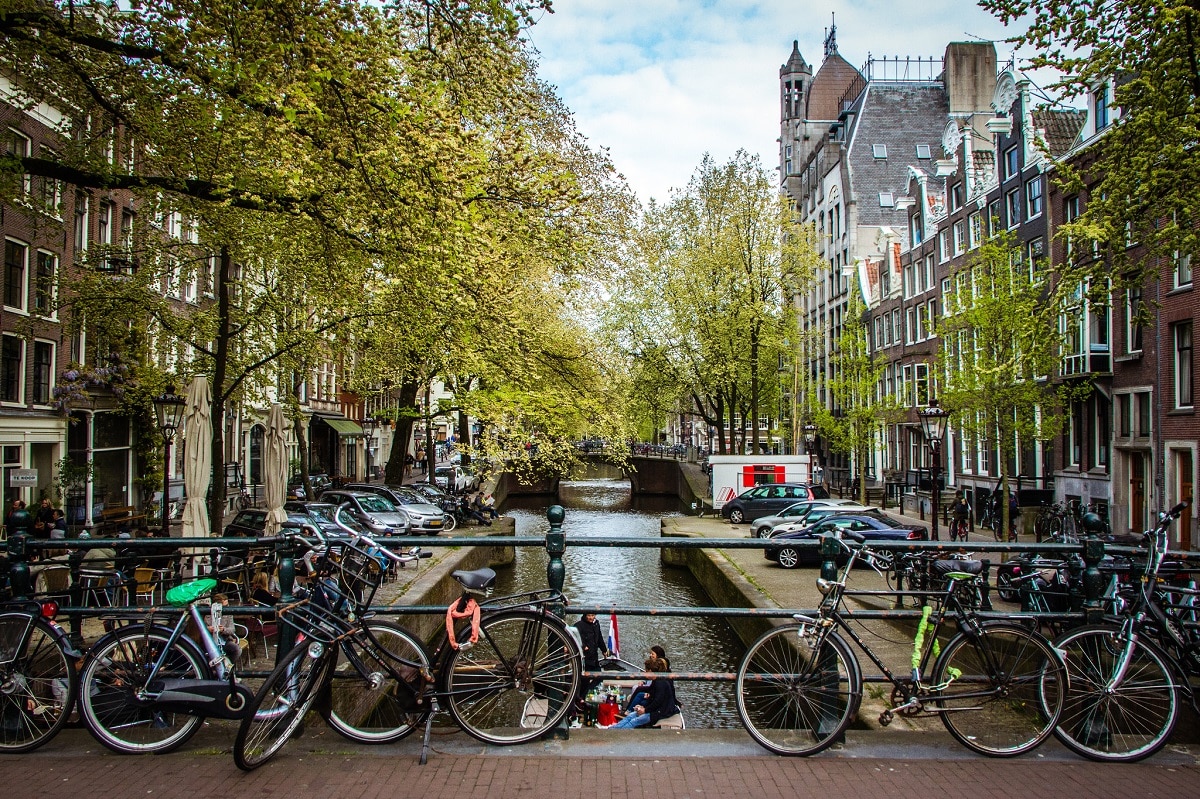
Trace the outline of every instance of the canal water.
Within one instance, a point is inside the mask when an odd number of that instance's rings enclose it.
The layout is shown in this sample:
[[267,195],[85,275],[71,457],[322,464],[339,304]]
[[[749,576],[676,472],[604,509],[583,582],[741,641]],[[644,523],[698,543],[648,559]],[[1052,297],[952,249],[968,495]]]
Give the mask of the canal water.
[[[591,537],[659,537],[661,518],[678,514],[676,498],[632,497],[628,479],[591,479],[561,483],[559,501],[566,511],[564,526],[567,535],[565,592],[573,605],[705,607],[713,603],[688,570],[662,565],[658,548],[571,547],[571,541]],[[651,645],[663,645],[675,671],[734,672],[743,647],[724,620],[711,617],[657,617],[624,615],[618,617],[621,656],[641,666]],[[679,682],[675,685],[689,728],[738,728],[733,682]],[[547,557],[544,549],[519,546],[515,568],[499,570],[497,594],[545,588]],[[516,535],[544,535],[549,526],[545,515],[549,504],[545,498],[509,497],[504,510],[516,520]],[[608,629],[609,613],[598,614],[603,631]],[[578,616],[567,619],[574,624]]]

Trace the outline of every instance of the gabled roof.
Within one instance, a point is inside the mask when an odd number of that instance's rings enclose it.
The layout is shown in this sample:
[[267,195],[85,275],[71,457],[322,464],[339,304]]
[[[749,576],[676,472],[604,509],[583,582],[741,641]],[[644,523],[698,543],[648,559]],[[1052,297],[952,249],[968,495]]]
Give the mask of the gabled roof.
[[859,71],[835,51],[825,59],[809,87],[805,117],[809,120],[836,120],[843,109],[838,106],[842,97],[855,81],[862,82],[863,78]]
[[1087,113],[1081,110],[1067,110],[1042,108],[1031,111],[1032,121],[1035,129],[1043,132],[1051,156],[1059,156],[1065,154],[1076,142],[1085,124]]

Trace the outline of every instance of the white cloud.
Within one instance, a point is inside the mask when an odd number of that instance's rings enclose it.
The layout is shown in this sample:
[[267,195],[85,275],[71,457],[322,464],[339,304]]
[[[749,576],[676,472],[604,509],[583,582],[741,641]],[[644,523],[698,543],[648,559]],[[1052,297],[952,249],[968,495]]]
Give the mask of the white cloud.
[[[543,17],[528,35],[541,54],[541,73],[558,91],[575,115],[580,130],[598,147],[609,147],[615,164],[644,202],[652,197],[665,201],[671,188],[683,188],[706,151],[719,162],[730,159],[739,147],[760,156],[769,170],[778,164],[778,71],[797,39],[805,59],[817,68],[823,57],[823,39],[831,11],[836,12],[839,52],[854,65],[862,64],[868,56],[941,56],[949,42],[983,38],[1000,39],[1006,34],[999,22],[972,4],[958,0],[843,0],[836,2],[721,0],[556,0],[554,14]],[[999,41],[997,51],[1002,64],[1011,48]]]

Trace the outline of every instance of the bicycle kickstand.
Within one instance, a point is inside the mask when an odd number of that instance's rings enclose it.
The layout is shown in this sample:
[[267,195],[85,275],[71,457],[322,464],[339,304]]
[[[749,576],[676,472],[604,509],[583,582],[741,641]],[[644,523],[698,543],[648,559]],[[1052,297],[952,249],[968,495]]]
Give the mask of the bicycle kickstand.
[[428,757],[428,753],[430,745],[431,730],[433,721],[434,713],[429,713],[426,719],[421,750],[419,758],[419,765],[426,765]]

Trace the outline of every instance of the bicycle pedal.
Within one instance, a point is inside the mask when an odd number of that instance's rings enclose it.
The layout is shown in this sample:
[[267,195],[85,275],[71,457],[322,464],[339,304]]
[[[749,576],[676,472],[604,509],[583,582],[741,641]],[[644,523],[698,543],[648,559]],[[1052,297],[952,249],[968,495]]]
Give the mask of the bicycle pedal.
[[881,726],[888,727],[894,719],[894,713],[890,710],[885,710],[880,715],[878,720]]

